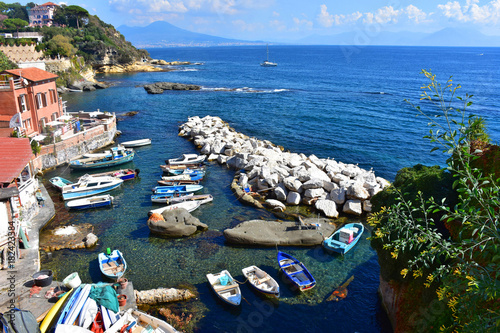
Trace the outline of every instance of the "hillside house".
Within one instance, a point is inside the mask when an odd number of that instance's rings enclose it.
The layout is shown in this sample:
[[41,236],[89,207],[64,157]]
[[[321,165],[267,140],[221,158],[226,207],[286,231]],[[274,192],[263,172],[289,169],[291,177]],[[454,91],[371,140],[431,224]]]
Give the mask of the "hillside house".
[[20,134],[25,134],[29,137],[32,137],[43,132],[48,123],[55,121],[63,114],[63,107],[56,88],[56,80],[58,76],[49,72],[34,67],[8,70],[6,70],[0,73],[0,129],[16,128]]
[[48,2],[41,5],[38,5],[32,8],[27,8],[29,19],[29,26],[32,27],[39,26],[37,27],[46,26],[53,26],[53,19],[54,13],[57,7],[59,7],[56,3]]
[[0,238],[1,268],[5,268],[17,260],[19,256],[19,240],[24,238],[25,226],[21,224],[28,221],[39,212],[39,202],[42,198],[40,193],[38,180],[35,177],[32,161],[33,157],[29,138],[0,138]]

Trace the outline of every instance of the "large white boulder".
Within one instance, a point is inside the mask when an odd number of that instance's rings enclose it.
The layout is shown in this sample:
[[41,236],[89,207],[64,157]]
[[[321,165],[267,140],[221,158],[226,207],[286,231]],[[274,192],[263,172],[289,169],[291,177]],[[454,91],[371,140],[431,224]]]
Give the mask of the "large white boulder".
[[363,212],[362,208],[362,204],[360,200],[347,200],[343,207],[343,212],[347,214],[356,215],[360,216]]
[[298,192],[290,191],[289,191],[287,196],[286,203],[289,205],[299,205],[301,201],[301,197],[299,193]]
[[311,179],[302,184],[303,189],[305,190],[319,188],[323,188],[323,180],[316,178],[312,178],[314,179]]
[[296,192],[302,192],[302,183],[295,177],[291,176],[284,179],[283,178],[283,183],[288,190]]
[[287,197],[288,191],[282,183],[280,183],[275,187],[274,192],[276,199],[283,202],[286,201]]
[[370,197],[369,192],[365,189],[361,183],[355,183],[353,184],[347,188],[347,197],[351,199],[365,200],[369,198]]
[[304,197],[311,198],[326,198],[326,193],[323,188],[319,188],[315,189],[309,189],[304,192]]
[[336,203],[330,200],[322,199],[321,200],[317,200],[315,204],[315,208],[321,211],[328,217],[332,218],[336,218],[340,215],[339,214],[336,207]]
[[283,211],[286,209],[286,205],[281,202],[277,200],[272,199],[269,199],[265,200],[265,202],[268,207],[273,210],[282,212]]
[[346,189],[342,187],[340,187],[335,189],[334,189],[330,192],[329,197],[329,199],[333,201],[337,204],[340,205],[344,204],[344,203],[346,199]]

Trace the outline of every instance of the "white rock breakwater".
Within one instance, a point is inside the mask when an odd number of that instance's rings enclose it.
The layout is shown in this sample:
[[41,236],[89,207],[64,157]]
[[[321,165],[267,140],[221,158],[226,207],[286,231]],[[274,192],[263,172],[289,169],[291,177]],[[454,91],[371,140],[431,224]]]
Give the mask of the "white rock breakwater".
[[236,176],[239,184],[243,189],[251,185],[252,191],[260,191],[267,194],[266,205],[275,210],[283,211],[287,205],[313,205],[327,217],[337,218],[340,211],[347,214],[358,215],[371,211],[370,198],[390,184],[387,180],[376,176],[372,170],[368,171],[352,164],[347,164],[331,159],[320,159],[314,155],[306,156],[302,154],[287,152],[282,148],[266,140],[259,140],[237,132],[219,117],[207,116],[201,118],[197,116],[188,118],[188,121],[180,126],[178,135],[192,138],[195,145],[201,148],[200,154],[208,155],[208,160],[227,165],[230,169],[243,170]]

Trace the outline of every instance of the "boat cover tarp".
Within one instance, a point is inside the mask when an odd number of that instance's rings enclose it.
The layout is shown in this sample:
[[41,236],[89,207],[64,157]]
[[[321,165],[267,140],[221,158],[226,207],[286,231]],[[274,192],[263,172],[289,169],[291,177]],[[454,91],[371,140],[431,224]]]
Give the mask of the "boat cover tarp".
[[229,284],[230,283],[230,279],[229,276],[225,275],[224,275],[219,278],[219,283],[224,286]]
[[119,313],[119,306],[116,292],[111,285],[102,283],[98,283],[93,285],[89,295],[89,297],[96,301],[97,305],[101,305],[108,309],[114,311],[112,312]]

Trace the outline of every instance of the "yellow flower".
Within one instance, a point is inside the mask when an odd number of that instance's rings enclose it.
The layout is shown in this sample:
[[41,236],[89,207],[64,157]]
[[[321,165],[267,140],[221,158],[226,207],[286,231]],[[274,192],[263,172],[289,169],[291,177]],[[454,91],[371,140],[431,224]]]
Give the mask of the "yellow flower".
[[453,310],[454,313],[456,311],[455,307],[458,303],[458,301],[457,297],[454,297],[450,299],[448,303],[448,307]]
[[461,272],[459,268],[455,268],[453,272],[454,275],[461,275]]
[[420,269],[416,269],[418,270],[413,271],[413,277],[415,278],[419,277],[423,275],[423,273]]
[[406,269],[401,270],[400,274],[404,277],[402,278],[406,278],[407,272],[408,274],[408,269],[404,268]]
[[393,252],[391,252],[391,254],[392,258],[397,259],[398,257],[398,251],[397,250]]

